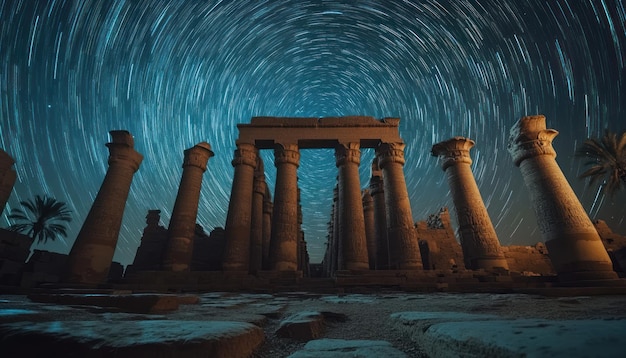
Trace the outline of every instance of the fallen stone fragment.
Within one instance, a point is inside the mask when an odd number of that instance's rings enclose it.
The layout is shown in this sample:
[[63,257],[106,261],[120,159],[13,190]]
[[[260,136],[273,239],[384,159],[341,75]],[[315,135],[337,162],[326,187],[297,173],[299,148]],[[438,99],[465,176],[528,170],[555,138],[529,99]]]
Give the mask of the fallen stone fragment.
[[301,340],[309,340],[317,338],[322,335],[324,328],[324,317],[320,312],[306,311],[288,317],[281,322],[276,333],[279,337],[296,339]]
[[362,340],[319,339],[308,342],[302,349],[289,356],[289,358],[333,358],[374,357],[397,358],[403,358],[407,355],[395,348],[388,341]]
[[154,357],[249,357],[265,341],[262,329],[251,324],[239,322],[213,321],[186,321],[152,320],[147,321],[113,322],[89,321],[59,321],[38,323],[26,322],[4,324],[0,325],[0,350],[4,356],[35,357],[41,356],[78,357],[109,357],[113,356],[123,358]]

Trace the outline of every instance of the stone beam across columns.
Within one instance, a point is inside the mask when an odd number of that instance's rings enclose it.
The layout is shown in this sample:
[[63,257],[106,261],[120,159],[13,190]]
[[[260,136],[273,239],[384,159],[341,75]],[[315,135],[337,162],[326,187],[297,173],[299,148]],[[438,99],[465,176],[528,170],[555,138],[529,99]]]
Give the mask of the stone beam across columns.
[[475,144],[473,140],[462,137],[454,137],[448,140],[433,145],[431,154],[442,159],[441,166],[447,176],[457,216],[460,239],[467,267],[471,269],[483,269],[487,270],[502,269],[508,270],[508,264],[500,246],[496,233],[471,170],[472,161],[470,155],[470,150]]
[[63,281],[70,283],[96,285],[106,281],[118,239],[121,223],[133,176],[138,169],[143,159],[142,155],[134,150],[134,139],[128,131],[117,130],[110,133],[112,141],[106,144],[109,150],[108,169],[99,191],[68,256],[65,276]]
[[297,177],[297,170],[299,166],[300,155],[298,145],[291,143],[285,143],[283,144],[276,144],[274,149],[275,159],[275,164],[277,169],[272,220],[272,233],[270,243],[270,269],[277,271],[297,271],[298,222]]
[[556,154],[551,142],[559,134],[555,129],[546,129],[546,118],[542,115],[523,117],[511,128],[508,149],[516,166],[520,168],[525,183],[528,188],[535,211],[540,231],[549,252],[550,259],[561,282],[574,282],[586,281],[590,284],[595,281],[599,284],[603,281],[616,279],[617,275],[613,270],[611,261],[598,233],[555,160]]
[[234,157],[232,164],[234,168],[234,175],[229,206],[225,228],[226,244],[224,251],[222,266],[224,271],[249,271],[250,247],[250,238],[254,173],[257,163],[257,155],[258,151],[253,144],[238,142]]
[[336,163],[339,172],[338,179],[339,227],[339,236],[342,248],[339,253],[340,257],[340,261],[344,265],[339,269],[356,270],[365,270],[369,269],[364,217],[359,176],[360,150],[359,143],[339,143],[335,149]]
[[418,243],[416,231],[414,227],[410,203],[403,170],[404,160],[404,143],[398,142],[396,143],[381,143],[376,150],[379,166],[383,172],[388,240],[389,244],[390,269],[422,269],[422,263]]
[[189,271],[193,252],[193,240],[194,236],[203,174],[206,171],[209,158],[214,156],[211,146],[205,142],[201,142],[193,147],[184,151],[183,171],[168,230],[168,234],[167,245],[164,257],[163,268],[169,271]]

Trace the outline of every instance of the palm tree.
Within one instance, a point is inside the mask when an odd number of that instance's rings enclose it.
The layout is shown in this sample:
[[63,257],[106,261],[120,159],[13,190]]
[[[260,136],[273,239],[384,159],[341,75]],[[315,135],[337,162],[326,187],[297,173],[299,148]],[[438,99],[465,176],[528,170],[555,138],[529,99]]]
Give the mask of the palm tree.
[[600,180],[603,181],[601,185],[611,197],[619,190],[626,186],[626,132],[622,132],[618,137],[617,133],[606,130],[604,135],[600,138],[587,138],[576,151],[576,156],[581,157],[587,157],[589,160],[583,164],[589,168],[579,176],[582,178],[590,177],[589,186]]
[[53,197],[36,195],[34,199],[20,202],[23,208],[14,208],[8,218],[18,221],[17,223],[9,226],[9,230],[23,233],[38,241],[36,243],[45,243],[49,240],[54,241],[59,235],[65,237],[67,236],[65,224],[71,222],[70,211],[64,202],[57,201]]

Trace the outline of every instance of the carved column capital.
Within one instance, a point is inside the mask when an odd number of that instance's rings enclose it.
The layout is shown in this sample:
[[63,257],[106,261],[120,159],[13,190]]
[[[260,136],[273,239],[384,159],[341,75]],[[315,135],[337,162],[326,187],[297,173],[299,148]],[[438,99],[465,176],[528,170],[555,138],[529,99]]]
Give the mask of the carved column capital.
[[285,144],[277,143],[274,148],[275,160],[275,165],[286,164],[292,164],[298,167],[299,165],[300,156],[299,149],[297,144]]
[[516,166],[519,166],[522,161],[529,158],[542,155],[547,155],[556,158],[556,153],[552,145],[553,139],[558,135],[558,131],[546,128],[546,123],[545,116],[541,115],[523,117],[511,128],[508,146],[507,148],[513,159]]
[[398,163],[402,165],[405,165],[404,152],[405,144],[401,142],[395,143],[381,143],[376,149],[376,155],[378,159],[378,164],[380,169],[384,169],[387,164],[392,163]]
[[214,156],[214,152],[211,150],[211,146],[206,142],[202,142],[195,145],[195,146],[184,151],[184,155],[183,168],[189,166],[194,166],[200,168],[204,172],[207,168],[207,163],[209,159]]
[[470,149],[476,144],[473,140],[463,137],[457,136],[450,139],[434,144],[431,150],[431,154],[441,158],[442,162],[441,166],[444,171],[450,166],[463,163],[471,166],[472,162],[470,155]]
[[354,163],[358,165],[360,164],[360,144],[355,142],[348,143],[339,143],[335,148],[336,166],[338,167],[343,165],[349,162]]
[[109,131],[112,140],[110,143],[106,143],[106,145],[109,150],[109,154],[108,165],[121,165],[131,167],[134,173],[137,171],[143,159],[141,154],[134,150],[134,140],[132,136],[128,131],[122,130]]
[[231,163],[234,166],[243,165],[247,165],[255,168],[257,163],[257,153],[258,151],[254,145],[249,143],[237,143],[237,148],[235,151],[235,156]]

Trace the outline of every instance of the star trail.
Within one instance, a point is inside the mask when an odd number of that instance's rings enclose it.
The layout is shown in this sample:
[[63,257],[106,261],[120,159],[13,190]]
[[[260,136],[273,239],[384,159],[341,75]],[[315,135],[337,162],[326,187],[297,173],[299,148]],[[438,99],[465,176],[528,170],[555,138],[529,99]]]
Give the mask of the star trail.
[[[124,129],[135,135],[135,148],[146,157],[133,181],[114,260],[131,264],[143,230],[147,209],[161,209],[161,223],[167,227],[180,180],[183,150],[203,141],[210,143],[215,153],[204,176],[198,221],[208,231],[225,225],[233,170],[231,163],[238,133],[236,123],[246,123],[254,116],[318,117],[352,115],[401,118],[400,132],[407,145],[405,172],[415,222],[452,204],[445,175],[430,151],[432,144],[459,135],[475,140],[472,169],[502,245],[533,244],[540,240],[527,190],[506,149],[510,127],[523,115],[545,114],[548,126],[561,132],[554,142],[557,160],[591,218],[604,219],[614,231],[626,235],[626,192],[609,199],[579,179],[583,161],[574,157],[575,148],[587,137],[601,135],[606,127],[618,133],[626,129],[626,0],[552,0],[272,1],[85,0],[75,1],[0,0],[0,146],[16,160],[17,182],[0,224],[7,227],[9,210],[37,194],[47,194],[67,203],[75,215],[67,239],[34,247],[68,253],[106,173],[108,130]],[[313,262],[320,262],[324,249],[336,171],[332,150],[303,150],[299,171],[305,235]],[[368,185],[373,150],[362,150],[361,186]],[[271,151],[262,151],[268,183],[273,189],[275,173]]]

